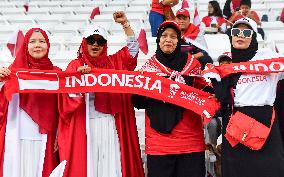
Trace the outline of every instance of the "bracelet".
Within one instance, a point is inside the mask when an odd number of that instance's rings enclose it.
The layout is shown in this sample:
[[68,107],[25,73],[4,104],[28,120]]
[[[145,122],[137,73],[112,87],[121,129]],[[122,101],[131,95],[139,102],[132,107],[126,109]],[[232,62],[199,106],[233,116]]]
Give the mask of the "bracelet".
[[123,29],[131,27],[130,26],[130,25],[128,21],[126,21],[123,25],[122,23]]

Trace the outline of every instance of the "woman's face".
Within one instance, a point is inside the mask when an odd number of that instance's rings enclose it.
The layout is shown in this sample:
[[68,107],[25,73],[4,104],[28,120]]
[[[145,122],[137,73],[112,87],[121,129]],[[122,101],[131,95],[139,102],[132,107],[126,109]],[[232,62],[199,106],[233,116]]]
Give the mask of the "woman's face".
[[208,5],[208,12],[211,16],[214,12],[214,9],[212,5],[211,4],[210,2]]
[[160,40],[159,45],[162,51],[167,54],[170,54],[176,49],[178,41],[178,37],[176,32],[175,30],[171,28],[167,28],[162,34],[160,38]]
[[[239,33],[241,34],[237,36],[232,36],[232,44],[234,48],[239,49],[247,49],[249,46],[252,40],[251,36],[250,38],[244,37],[244,34],[243,33]],[[237,28],[241,30],[248,29],[250,29],[247,25],[241,24],[236,27]]]
[[28,47],[28,52],[33,58],[38,59],[42,58],[46,55],[48,50],[48,46],[46,41],[44,37],[41,32],[34,31],[29,40]]
[[104,40],[102,36],[96,34],[96,35],[89,36],[86,40],[87,40],[87,47],[89,55],[93,58],[100,56],[103,50],[103,48],[105,44],[106,40]]

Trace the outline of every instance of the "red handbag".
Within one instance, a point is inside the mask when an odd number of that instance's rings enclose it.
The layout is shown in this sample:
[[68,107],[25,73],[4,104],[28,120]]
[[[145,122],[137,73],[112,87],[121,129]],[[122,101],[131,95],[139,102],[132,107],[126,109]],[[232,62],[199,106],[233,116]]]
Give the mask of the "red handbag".
[[275,112],[273,108],[273,113],[272,115],[270,127],[268,127],[254,119],[240,112],[239,111],[232,115],[229,121],[228,125],[226,129],[226,134],[224,135],[229,142],[233,147],[239,143],[240,143],[248,147],[253,150],[260,150],[263,146],[265,142],[269,135],[270,131],[275,119]]

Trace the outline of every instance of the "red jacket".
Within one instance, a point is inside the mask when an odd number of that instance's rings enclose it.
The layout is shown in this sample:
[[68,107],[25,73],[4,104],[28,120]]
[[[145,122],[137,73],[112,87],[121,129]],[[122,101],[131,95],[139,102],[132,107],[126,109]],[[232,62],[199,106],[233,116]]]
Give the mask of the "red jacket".
[[[86,125],[86,107],[84,93],[82,97],[70,97],[66,94],[62,94],[59,105],[60,117],[58,131],[58,142],[61,162],[63,160],[67,160],[67,162],[64,173],[64,177],[87,177],[87,148]],[[120,145],[122,172],[122,177],[144,177],[141,157],[136,126],[135,114],[134,109],[131,103],[130,94],[120,94],[123,102],[122,108],[123,112],[115,114],[115,121]],[[109,57],[114,68],[112,69],[123,69],[134,70],[136,66],[137,56],[133,59],[128,51],[127,47],[125,47]],[[70,62],[66,70],[67,71],[77,71],[77,68],[83,64],[77,59]]]

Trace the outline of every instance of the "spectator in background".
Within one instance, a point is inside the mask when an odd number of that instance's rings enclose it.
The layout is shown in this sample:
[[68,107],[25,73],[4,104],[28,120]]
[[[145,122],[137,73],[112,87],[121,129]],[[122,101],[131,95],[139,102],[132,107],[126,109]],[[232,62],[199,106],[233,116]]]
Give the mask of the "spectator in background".
[[208,16],[206,16],[202,18],[201,26],[199,27],[208,27],[217,28],[219,32],[225,33],[226,29],[226,20],[223,18],[222,11],[221,11],[219,3],[216,1],[209,1],[208,6]]
[[226,19],[229,19],[232,15],[234,12],[239,10],[241,0],[226,0],[223,10],[223,14]]
[[187,52],[194,56],[201,64],[203,69],[206,64],[209,63],[213,63],[212,59],[205,50],[205,48],[200,43],[196,42],[199,38],[203,37],[203,33],[198,26],[196,26],[190,22],[190,15],[187,9],[179,9],[176,13],[176,20],[179,25],[181,29],[182,39],[182,44],[181,42],[182,47],[182,51]]
[[151,27],[152,37],[156,37],[157,36],[157,32],[158,28],[160,25],[165,19],[164,13],[164,9],[166,9],[170,10],[170,7],[172,7],[178,4],[179,2],[179,0],[152,0],[152,8],[149,15],[149,20]]
[[[248,17],[256,22],[256,23],[259,27],[261,24],[260,18],[256,12],[256,11],[251,10],[251,0],[241,0],[240,6],[240,10],[235,12],[234,13],[230,18],[229,20],[232,24],[239,19],[246,17]],[[257,32],[261,34],[261,35],[264,40],[264,32],[262,28],[258,27],[258,31]]]

